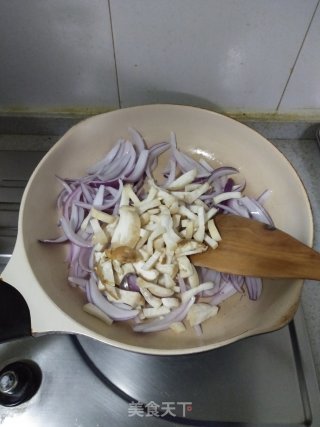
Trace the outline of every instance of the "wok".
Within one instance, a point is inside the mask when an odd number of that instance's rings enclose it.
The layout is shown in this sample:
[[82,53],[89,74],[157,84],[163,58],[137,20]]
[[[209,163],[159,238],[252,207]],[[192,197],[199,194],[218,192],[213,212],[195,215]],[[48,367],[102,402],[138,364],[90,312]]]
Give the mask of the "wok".
[[[0,286],[2,339],[9,339],[31,333],[35,336],[47,333],[60,333],[81,334],[120,348],[143,353],[168,355],[193,353],[213,349],[249,336],[279,329],[291,321],[299,304],[302,285],[302,280],[279,280],[275,283],[265,279],[262,295],[258,301],[252,301],[238,293],[221,304],[219,315],[203,323],[203,336],[197,336],[191,328],[178,336],[172,331],[143,334],[135,333],[127,323],[108,326],[83,311],[82,306],[86,301],[82,292],[69,286],[67,282],[68,266],[66,261],[68,246],[64,244],[48,245],[40,244],[39,239],[58,236],[59,232],[57,227],[58,215],[56,208],[56,199],[61,189],[55,175],[63,177],[79,177],[85,174],[88,167],[100,159],[120,137],[129,138],[128,127],[135,127],[145,138],[148,145],[167,139],[172,130],[176,133],[179,148],[198,158],[202,156],[215,165],[224,164],[237,167],[247,180],[246,194],[257,196],[266,189],[271,189],[272,193],[265,206],[273,218],[276,226],[308,245],[312,245],[313,227],[311,210],[306,192],[296,172],[287,160],[274,146],[258,133],[234,120],[213,112],[193,107],[170,105],[149,105],[118,110],[92,117],[74,126],[53,146],[34,171],[25,189],[20,208],[17,240],[12,257],[2,275],[2,279],[13,286],[17,292],[3,283]],[[24,306],[18,291],[22,295],[28,307]]]

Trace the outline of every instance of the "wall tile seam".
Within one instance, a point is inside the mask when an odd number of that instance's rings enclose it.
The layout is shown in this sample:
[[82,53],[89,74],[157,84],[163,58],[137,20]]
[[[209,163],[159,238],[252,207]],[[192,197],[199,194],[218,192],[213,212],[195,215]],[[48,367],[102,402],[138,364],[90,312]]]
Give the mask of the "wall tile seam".
[[293,62],[293,64],[289,72],[289,75],[287,80],[284,86],[284,88],[280,96],[280,98],[275,110],[275,112],[278,112],[281,106],[282,101],[284,97],[288,86],[295,69],[296,65],[298,61],[304,45],[309,33],[311,27],[317,12],[320,2],[320,0],[318,0],[313,13],[310,20],[300,46],[298,50],[297,54]]

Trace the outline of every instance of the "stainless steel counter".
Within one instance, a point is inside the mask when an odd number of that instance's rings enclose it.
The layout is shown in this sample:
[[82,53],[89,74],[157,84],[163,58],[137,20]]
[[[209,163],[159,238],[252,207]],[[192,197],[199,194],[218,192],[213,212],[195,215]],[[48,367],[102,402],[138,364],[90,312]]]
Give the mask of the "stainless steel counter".
[[[319,325],[320,287],[318,282],[307,282],[303,294],[303,303],[291,324],[277,332],[250,338],[215,351],[193,356],[173,357],[158,357],[135,354],[115,349],[85,338],[60,335],[26,339],[0,345],[0,369],[12,361],[24,359],[33,360],[41,367],[43,378],[39,391],[31,400],[15,408],[0,407],[0,424],[7,427],[15,426],[89,426],[133,426],[182,425],[221,426],[228,425],[245,426],[278,425],[285,426],[320,425],[320,395],[316,377],[316,369],[320,378],[320,358]],[[13,135],[0,135],[0,270],[7,262],[14,245],[19,203],[26,180],[37,163],[58,137],[47,135]],[[313,209],[315,225],[315,247],[319,249],[320,241],[320,193],[318,189],[320,153],[314,140],[292,140],[276,139],[272,142],[283,152],[296,168],[307,189]],[[151,403],[159,405],[157,413],[150,417]],[[165,414],[171,401],[171,413]]]

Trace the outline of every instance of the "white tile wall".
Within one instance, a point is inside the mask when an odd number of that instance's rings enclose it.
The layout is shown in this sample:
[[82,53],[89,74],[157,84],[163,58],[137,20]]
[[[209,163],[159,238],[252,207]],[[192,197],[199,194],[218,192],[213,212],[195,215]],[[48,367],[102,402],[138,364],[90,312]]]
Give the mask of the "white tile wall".
[[[89,110],[119,107],[119,92],[122,106],[160,102],[193,104],[225,111],[260,112],[275,112],[280,101],[280,113],[320,111],[320,56],[317,49],[320,44],[320,6],[317,11],[308,34],[308,28],[320,0],[75,0],[7,0],[0,3],[0,112],[21,109],[36,111],[66,111],[70,109]],[[114,52],[109,11],[110,3],[115,48]],[[304,40],[304,44],[292,73],[292,69]],[[118,74],[118,83],[116,73],[115,56]]]
[[266,1],[244,0],[111,0],[111,8],[119,82],[121,106],[158,102],[192,103],[197,105],[212,106],[224,110],[261,111],[275,111],[308,26],[316,6],[318,0],[272,0]]
[[307,113],[308,112],[312,113],[316,110],[320,111],[320,5],[316,12],[302,49],[295,66],[287,87],[279,109],[280,112],[294,111]]
[[10,0],[1,2],[0,23],[0,110],[25,108],[31,110],[44,109],[89,108],[118,107],[118,101],[114,59],[108,3],[104,0]]

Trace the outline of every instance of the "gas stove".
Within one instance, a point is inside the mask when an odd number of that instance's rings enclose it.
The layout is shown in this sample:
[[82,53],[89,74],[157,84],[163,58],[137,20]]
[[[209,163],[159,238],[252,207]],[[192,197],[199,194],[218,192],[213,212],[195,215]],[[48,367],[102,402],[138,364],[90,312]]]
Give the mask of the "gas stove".
[[[0,424],[6,427],[45,427],[163,426],[167,425],[216,426],[277,426],[320,425],[320,398],[310,346],[306,331],[303,313],[300,307],[292,323],[279,331],[249,338],[222,348],[200,354],[183,356],[153,356],[133,353],[114,348],[85,337],[56,334],[22,339],[0,344]],[[45,150],[26,150],[24,146],[21,150],[4,150],[0,152],[0,271],[4,268],[12,252],[16,236],[19,204],[23,189],[31,172],[44,154]]]

